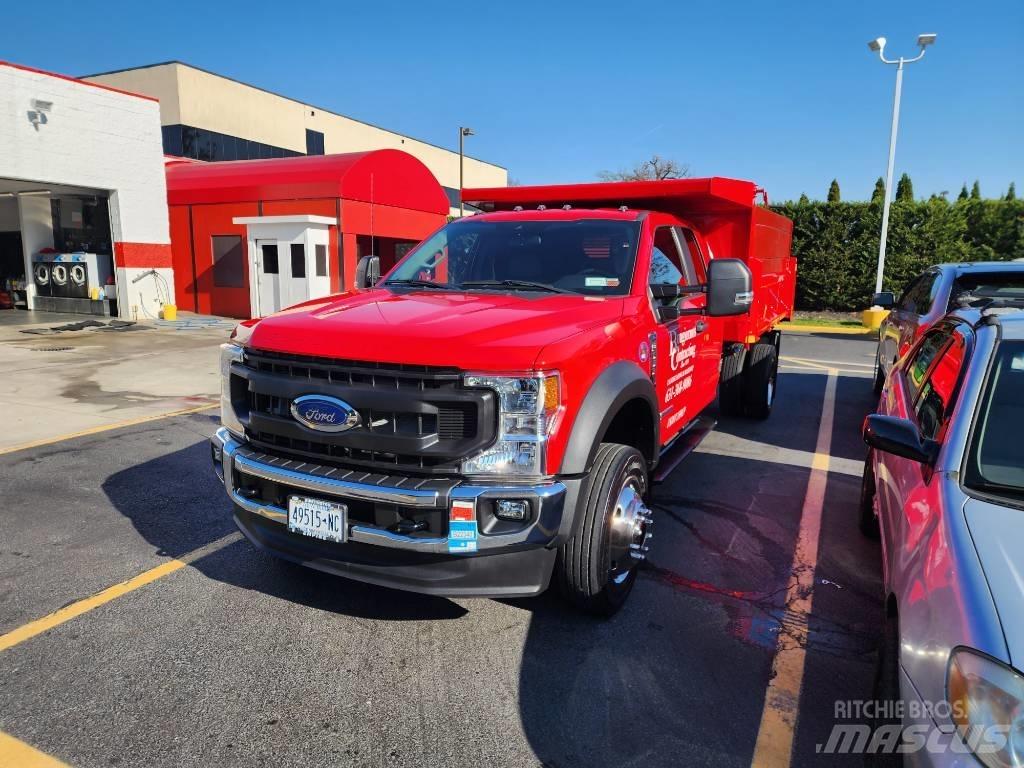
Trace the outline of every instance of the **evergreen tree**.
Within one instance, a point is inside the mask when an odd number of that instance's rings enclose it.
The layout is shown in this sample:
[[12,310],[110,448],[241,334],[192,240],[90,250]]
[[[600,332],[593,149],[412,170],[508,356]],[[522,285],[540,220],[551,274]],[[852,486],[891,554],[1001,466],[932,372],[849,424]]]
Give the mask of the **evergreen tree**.
[[805,193],[802,193],[798,201],[797,205],[807,205],[810,203],[809,199]]
[[964,183],[960,192],[957,199],[960,200],[967,200],[969,197],[968,189],[966,183]]
[[908,173],[903,173],[898,182],[896,189],[896,201],[901,202],[912,202],[914,199],[912,183]]
[[885,183],[883,178],[879,177],[876,182],[871,198],[871,203],[883,203],[885,196]]
[[976,180],[973,185],[971,189],[970,198],[976,200],[981,200],[980,184],[978,180]]
[[833,179],[829,188],[827,196],[827,202],[832,203],[836,203],[840,202],[841,198],[839,185],[837,180]]
[[1015,183],[1011,182],[1005,197],[1005,200],[1009,202],[1016,200]]

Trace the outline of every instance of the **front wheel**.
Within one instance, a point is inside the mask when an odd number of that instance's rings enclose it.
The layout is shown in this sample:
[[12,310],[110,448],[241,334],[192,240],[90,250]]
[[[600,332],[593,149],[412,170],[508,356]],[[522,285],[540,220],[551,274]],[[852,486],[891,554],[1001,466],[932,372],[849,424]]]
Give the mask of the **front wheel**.
[[630,446],[603,442],[599,447],[591,473],[581,489],[576,514],[581,516],[574,534],[560,549],[556,569],[562,594],[572,604],[583,611],[609,617],[622,607],[634,586],[638,564],[646,555],[651,537],[651,513],[643,501],[648,485],[646,461],[639,451]]
[[865,460],[860,493],[859,506],[859,528],[866,537],[873,539],[878,539],[880,535],[879,522],[875,510],[875,502],[877,490],[873,466],[873,458],[870,451]]

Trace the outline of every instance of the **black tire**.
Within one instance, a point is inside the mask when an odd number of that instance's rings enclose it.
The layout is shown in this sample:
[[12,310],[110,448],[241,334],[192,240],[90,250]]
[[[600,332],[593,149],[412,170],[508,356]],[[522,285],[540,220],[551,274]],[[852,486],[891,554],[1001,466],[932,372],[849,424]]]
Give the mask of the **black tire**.
[[646,460],[636,448],[620,444],[602,443],[599,447],[592,471],[582,487],[576,512],[580,517],[574,535],[560,548],[555,568],[562,596],[583,612],[607,617],[618,611],[628,598],[636,579],[636,566],[640,561],[627,555],[623,562],[612,561],[612,524],[620,495],[628,484],[633,484],[641,497],[646,494],[648,486]]
[[[876,666],[873,690],[874,711],[885,715],[871,718],[870,726],[873,733],[883,727],[901,724],[901,720],[893,715],[902,709],[898,703],[902,698],[900,689],[899,666],[900,645],[898,616],[887,611]],[[904,765],[903,755],[891,753],[867,753],[865,757],[865,765],[874,768],[896,768]]]
[[859,527],[863,535],[874,540],[878,539],[880,535],[879,523],[874,510],[874,503],[876,492],[876,485],[874,473],[872,456],[870,451],[865,460],[862,478],[859,502]]
[[719,389],[719,408],[721,415],[729,417],[739,417],[744,415],[744,401],[743,397],[744,383],[743,373],[747,355],[745,348],[737,343],[731,351],[723,353]]
[[878,352],[876,352],[876,356],[874,372],[873,391],[876,396],[880,396],[885,382],[885,375],[882,368]]
[[774,342],[760,341],[752,346],[747,355],[747,363],[744,375],[744,409],[747,416],[756,419],[767,419],[771,412],[775,396],[778,366],[778,352]]

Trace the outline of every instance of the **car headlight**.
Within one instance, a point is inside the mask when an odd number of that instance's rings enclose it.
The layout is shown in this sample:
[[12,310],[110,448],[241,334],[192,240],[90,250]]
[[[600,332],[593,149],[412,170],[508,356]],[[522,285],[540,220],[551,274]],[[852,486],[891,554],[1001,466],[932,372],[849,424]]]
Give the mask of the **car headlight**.
[[1024,677],[1012,668],[982,655],[965,649],[958,649],[952,655],[948,669],[947,694],[953,720],[960,736],[984,765],[990,768],[1007,768],[1024,765]]
[[462,472],[467,475],[492,474],[523,476],[539,476],[544,475],[546,439],[555,427],[562,408],[561,382],[557,372],[522,376],[495,376],[483,374],[466,375],[464,382],[467,387],[493,389],[498,395],[498,438],[494,444],[484,451],[462,462]]
[[221,377],[221,395],[220,399],[221,413],[221,422],[224,427],[240,438],[244,437],[244,427],[238,418],[231,401],[231,363],[236,362],[241,362],[243,358],[243,347],[233,343],[226,343],[221,345],[220,369]]

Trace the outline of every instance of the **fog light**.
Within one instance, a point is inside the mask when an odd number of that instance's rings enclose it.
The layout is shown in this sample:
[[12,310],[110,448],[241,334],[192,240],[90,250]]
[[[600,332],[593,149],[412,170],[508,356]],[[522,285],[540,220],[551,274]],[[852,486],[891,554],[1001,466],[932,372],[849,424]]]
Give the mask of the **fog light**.
[[510,521],[523,521],[529,518],[529,502],[524,499],[501,499],[496,502],[495,516],[500,519]]

